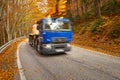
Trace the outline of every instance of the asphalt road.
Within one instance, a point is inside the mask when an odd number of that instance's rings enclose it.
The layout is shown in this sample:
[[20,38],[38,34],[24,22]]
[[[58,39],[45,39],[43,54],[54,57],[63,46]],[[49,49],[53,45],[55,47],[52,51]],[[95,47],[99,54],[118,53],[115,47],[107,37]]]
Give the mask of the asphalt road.
[[19,52],[21,64],[24,70],[24,74],[25,74],[27,80],[120,80],[120,58],[103,54],[98,52],[88,50],[73,46],[72,47],[72,51],[64,54],[52,55],[41,55],[34,49],[30,46],[29,46],[28,42],[23,42],[20,47],[19,50]]

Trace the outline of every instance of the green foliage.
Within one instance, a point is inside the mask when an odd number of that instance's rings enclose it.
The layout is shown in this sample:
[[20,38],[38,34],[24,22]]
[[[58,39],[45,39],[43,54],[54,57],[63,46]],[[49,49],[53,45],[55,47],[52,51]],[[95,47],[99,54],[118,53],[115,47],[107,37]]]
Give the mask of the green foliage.
[[84,34],[86,31],[86,27],[82,27],[81,31],[80,29],[80,34]]
[[80,20],[81,16],[80,18],[80,15],[77,15],[73,18],[76,20]]
[[102,12],[102,14],[107,15],[113,14],[117,14],[120,13],[120,3],[118,3],[114,0],[108,0],[108,2],[106,2],[106,4],[101,8]]
[[69,11],[68,11],[66,16],[64,17],[68,17],[72,22],[74,19],[72,13]]
[[84,34],[87,30],[87,26],[88,28],[90,26],[90,22],[85,22],[83,25],[83,26],[80,31],[80,34]]
[[94,18],[94,14],[92,10],[90,11],[85,12],[81,17],[83,21],[84,20],[87,21],[85,20],[89,21],[87,20],[92,19]]
[[114,26],[110,29],[109,36],[112,38],[118,38],[120,35],[120,26]]
[[73,30],[74,33],[78,33],[79,31],[78,27],[79,28],[78,24],[77,26],[74,26],[72,30]]
[[96,20],[96,22],[95,20],[91,26],[90,32],[93,33],[97,30],[97,27],[100,27],[98,26],[102,24],[104,20],[101,18],[100,18]]

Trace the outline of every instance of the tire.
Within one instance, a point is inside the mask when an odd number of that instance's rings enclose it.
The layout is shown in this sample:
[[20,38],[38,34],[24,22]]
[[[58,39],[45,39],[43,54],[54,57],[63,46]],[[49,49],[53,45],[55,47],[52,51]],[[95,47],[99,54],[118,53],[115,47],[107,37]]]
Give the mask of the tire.
[[37,51],[37,46],[38,42],[39,41],[35,40],[35,46],[34,46]]
[[36,49],[39,53],[41,50],[40,49],[40,45],[38,44],[36,48]]
[[37,44],[36,51],[37,49],[37,52],[41,54],[42,55],[43,55],[42,48],[40,44]]

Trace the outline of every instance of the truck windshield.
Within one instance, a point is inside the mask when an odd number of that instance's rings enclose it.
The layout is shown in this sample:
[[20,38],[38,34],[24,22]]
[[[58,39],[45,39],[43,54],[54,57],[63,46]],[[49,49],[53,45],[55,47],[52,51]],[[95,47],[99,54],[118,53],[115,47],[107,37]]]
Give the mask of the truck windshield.
[[44,28],[44,30],[48,30],[57,31],[71,31],[71,29],[70,22],[68,21],[59,20],[55,20],[47,19],[49,20],[45,20],[44,25],[45,23]]

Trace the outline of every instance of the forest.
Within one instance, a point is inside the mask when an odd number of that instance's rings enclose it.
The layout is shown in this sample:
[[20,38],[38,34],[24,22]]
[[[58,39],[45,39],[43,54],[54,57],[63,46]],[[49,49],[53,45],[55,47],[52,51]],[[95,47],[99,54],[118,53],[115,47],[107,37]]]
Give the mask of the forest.
[[74,0],[68,0],[67,3],[67,13],[66,17],[69,17],[73,23],[74,27],[73,28],[74,36],[73,44],[77,44],[76,45],[85,47],[85,48],[89,46],[89,47],[96,48],[96,49],[101,51],[102,50],[108,51],[108,53],[113,52],[115,52],[112,54],[115,54],[120,53],[119,49],[120,47],[120,0],[78,0],[72,1]]
[[0,0],[0,46],[11,40],[21,36],[27,36],[30,34],[32,25],[36,23],[36,21],[40,19],[41,18],[46,17],[49,15],[51,15],[53,17],[61,17],[61,16],[65,17],[70,18],[71,21],[73,26],[73,30],[74,36],[73,34],[74,39],[73,40],[73,44],[96,47],[96,45],[100,45],[99,47],[103,48],[103,46],[106,50],[106,45],[109,51],[109,49],[108,47],[112,45],[117,46],[117,48],[114,50],[118,51],[118,48],[120,44],[120,0],[50,0],[52,1],[46,0]]
[[[79,47],[97,51],[116,56],[120,56],[120,0],[0,0],[0,47],[8,42],[17,38],[25,36],[25,38],[18,39],[6,48],[0,54],[0,80],[14,80],[16,74],[20,70],[15,66],[17,57],[16,56],[16,52],[19,44],[26,41],[26,37],[28,40],[28,35],[32,32],[32,28],[33,24],[36,24],[37,20],[38,20],[44,17],[65,17],[70,19],[71,21],[72,28],[73,34],[73,40],[71,44]],[[113,57],[109,57],[112,59],[104,58],[103,56],[100,58],[100,57],[101,55],[102,54],[88,54],[91,55],[94,55],[94,57],[88,58],[87,65],[91,58],[93,63],[97,63],[97,65],[94,65],[90,63],[92,65],[90,66],[88,64],[87,67],[91,67],[90,70],[90,74],[91,78],[96,76],[91,76],[91,73],[92,68],[94,68],[96,68],[92,70],[99,72],[99,70],[102,75],[108,74],[107,75],[112,73],[112,72],[109,71],[109,67],[107,63],[114,62],[110,65],[116,64],[112,58]],[[53,59],[46,62],[50,61],[55,60],[54,57],[57,57],[56,61],[60,58],[60,59],[57,63],[61,60],[63,60],[63,61],[60,62],[64,62],[64,58],[66,60],[71,58],[73,60],[69,61],[70,63],[70,67],[74,70],[71,66],[72,62],[74,61],[70,55],[74,55],[74,57],[77,55],[72,54],[66,56],[61,58],[56,56],[55,55],[51,57],[49,55],[49,59],[51,58]],[[80,62],[80,66],[82,62],[82,64],[86,65],[85,62],[89,56],[84,56],[80,54],[83,54],[88,55],[86,52],[78,52],[80,53],[77,57],[82,57],[77,61],[76,59],[74,64],[80,60],[84,60]],[[104,59],[105,61],[110,60],[109,62],[103,63],[104,64],[105,64],[106,68],[102,68],[107,70],[107,72],[101,70],[100,67],[103,64],[99,63],[99,64],[95,61],[97,57],[98,58],[102,59],[102,63]],[[43,58],[47,59],[47,56],[39,56],[40,61],[44,61]],[[113,72],[113,73],[114,74],[119,75],[119,69],[117,73]],[[29,51],[28,54],[30,53],[30,55],[33,53]],[[32,56],[30,60],[32,61],[33,57],[34,56]],[[45,71],[50,71],[45,68]],[[37,62],[38,63],[38,59],[35,59]],[[110,68],[111,71],[114,68]],[[76,71],[83,70],[81,69],[80,69]],[[29,47],[27,47],[31,49],[32,50],[34,50]],[[119,61],[117,62],[119,66]],[[112,77],[114,76],[110,75],[108,75]],[[73,80],[72,78],[68,80]],[[99,68],[98,70],[97,71],[97,67]],[[21,71],[23,69],[21,68],[20,68]],[[85,68],[83,68],[84,72]],[[28,50],[24,51],[27,52]],[[99,57],[98,57],[96,56],[99,55]],[[68,67],[65,68],[69,68],[69,65]],[[29,77],[32,76],[31,74]],[[27,46],[27,44],[24,45]],[[86,58],[86,60],[83,59]],[[55,68],[57,68],[56,65]],[[21,48],[22,49],[25,47]],[[56,64],[52,65],[53,66]],[[63,69],[66,70],[68,69]],[[39,70],[35,71],[36,72]],[[90,78],[85,78],[88,79]]]
[[28,15],[30,11],[29,6],[31,3],[29,2],[28,4],[27,0],[26,1],[24,0],[0,0],[0,45],[2,45],[11,40],[18,37],[28,34],[28,28],[27,26],[31,25],[26,23],[30,23],[30,15]]

